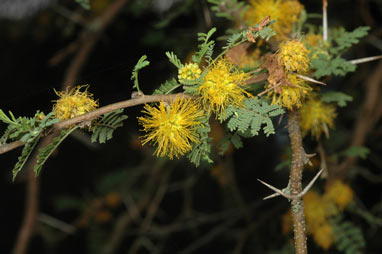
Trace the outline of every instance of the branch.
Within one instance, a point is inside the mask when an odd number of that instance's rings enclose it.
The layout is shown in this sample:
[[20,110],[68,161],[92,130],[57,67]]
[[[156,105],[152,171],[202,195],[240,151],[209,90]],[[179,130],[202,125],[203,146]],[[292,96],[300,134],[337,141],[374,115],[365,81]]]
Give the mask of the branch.
[[[161,101],[165,101],[169,102],[175,100],[176,97],[194,98],[192,96],[181,93],[176,94],[166,95],[154,95],[142,96],[138,98],[119,102],[105,106],[88,113],[66,120],[58,123],[54,125],[49,133],[55,133],[58,131],[69,127],[82,122],[91,121],[102,115],[122,108],[126,108],[142,104],[156,102]],[[7,144],[0,145],[0,154],[2,154],[12,150],[18,147],[25,145],[25,143],[20,141],[14,141],[14,142]]]
[[[299,125],[299,114],[297,108],[295,111],[288,112],[288,129],[292,151],[292,162],[289,181],[290,185],[290,193],[293,195],[297,195],[302,192],[302,173],[306,158],[304,156],[305,152],[302,143],[302,137]],[[307,254],[307,246],[306,225],[304,213],[304,206],[303,201],[300,196],[300,198],[292,199],[291,204],[292,208],[292,212],[294,231],[294,238],[295,244],[296,254]]]

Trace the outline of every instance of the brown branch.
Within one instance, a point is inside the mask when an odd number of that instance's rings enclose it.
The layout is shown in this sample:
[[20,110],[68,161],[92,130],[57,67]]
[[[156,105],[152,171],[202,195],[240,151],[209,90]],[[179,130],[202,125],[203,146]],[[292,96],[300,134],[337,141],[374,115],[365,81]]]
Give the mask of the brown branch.
[[[73,85],[69,83],[75,81],[91,51],[104,30],[112,21],[115,16],[120,12],[122,8],[127,2],[127,0],[115,0],[102,15],[100,18],[93,22],[91,27],[93,32],[89,34],[88,31],[83,32],[80,37],[82,43],[79,47],[77,54],[67,69],[62,88],[68,89]],[[23,254],[27,252],[28,244],[30,240],[36,220],[38,211],[38,183],[37,179],[34,175],[34,167],[37,161],[37,156],[39,149],[36,149],[34,153],[33,160],[29,163],[27,168],[28,176],[28,182],[26,202],[26,206],[24,216],[23,223],[19,232],[17,240],[14,247],[14,254]],[[22,145],[19,140],[13,143],[0,146],[0,152],[6,152]],[[44,138],[39,145],[39,147],[43,147],[49,144],[54,137],[55,133]]]
[[38,212],[38,199],[39,187],[38,180],[34,174],[34,166],[37,161],[37,156],[39,149],[49,144],[53,136],[47,137],[42,140],[36,149],[33,153],[32,159],[27,165],[26,171],[27,173],[27,181],[26,196],[24,212],[24,216],[21,228],[20,228],[16,242],[13,250],[13,254],[23,254],[27,253],[28,244],[33,233],[34,227],[36,220]]
[[69,88],[73,86],[77,79],[78,75],[82,69],[94,47],[102,35],[104,31],[111,23],[115,17],[119,14],[123,7],[129,0],[116,0],[108,7],[102,15],[94,20],[88,25],[88,29],[85,29],[80,35],[77,43],[69,45],[69,48],[74,46],[72,45],[78,45],[77,55],[74,57],[66,71],[64,80],[63,85]]
[[[292,155],[292,162],[289,181],[290,185],[290,191],[292,195],[297,195],[302,192],[302,173],[305,162],[305,158],[306,154],[302,145],[302,137],[299,125],[299,118],[298,111],[296,110],[288,113],[288,130],[293,154]],[[295,244],[296,254],[307,254],[307,247],[306,226],[304,212],[304,206],[302,198],[300,198],[291,200],[293,222],[294,232],[294,238]]]
[[[365,82],[366,90],[364,102],[361,111],[358,116],[352,136],[353,138],[351,142],[350,146],[361,146],[365,143],[367,136],[374,127],[380,117],[378,113],[378,109],[380,105],[382,99],[381,95],[382,85],[381,87],[382,79],[382,60],[374,70]],[[357,157],[347,157],[338,167],[335,171],[329,171],[329,175],[328,182],[338,178],[344,178],[347,174],[347,173],[357,161]]]
[[[166,101],[168,102],[173,101],[177,97],[193,98],[192,96],[181,93],[176,94],[164,95],[156,95],[142,96],[138,98],[119,102],[102,107],[86,114],[81,115],[58,123],[52,126],[52,130],[47,133],[55,133],[60,130],[67,128],[79,123],[93,120],[102,115],[122,108],[126,108],[142,104],[162,101]],[[18,147],[25,145],[25,143],[20,141],[14,141],[14,142],[7,144],[0,145],[0,154],[2,154],[12,150]]]

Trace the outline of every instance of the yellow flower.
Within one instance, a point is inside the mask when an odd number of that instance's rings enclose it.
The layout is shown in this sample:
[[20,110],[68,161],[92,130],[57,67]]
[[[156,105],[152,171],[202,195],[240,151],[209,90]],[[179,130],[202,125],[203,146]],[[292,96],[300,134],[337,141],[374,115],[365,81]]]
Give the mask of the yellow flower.
[[321,247],[325,250],[328,250],[333,243],[334,236],[333,233],[332,227],[330,224],[326,223],[324,223],[324,224],[317,228],[313,233],[313,237],[315,242]]
[[[56,117],[62,120],[64,120],[78,116],[92,111],[98,107],[98,102],[93,99],[93,95],[87,91],[88,86],[78,86],[69,91],[65,91],[57,92],[56,93],[60,98],[54,102],[56,103],[53,107],[53,111]],[[85,91],[81,93],[80,89],[83,87],[86,87]]]
[[295,40],[289,40],[280,43],[279,47],[278,56],[278,61],[281,66],[284,66],[285,70],[289,72],[296,72],[302,74],[306,73],[309,69],[309,65],[310,61],[308,55],[310,51],[306,48],[304,44],[299,41]]
[[196,63],[186,63],[178,72],[178,78],[181,83],[184,80],[194,80],[200,77],[201,72],[202,72],[201,70]]
[[179,98],[177,97],[169,106],[165,106],[165,102],[161,102],[158,106],[152,106],[145,104],[143,112],[148,115],[138,118],[139,123],[143,126],[143,130],[147,133],[144,137],[142,144],[150,143],[157,144],[158,146],[155,152],[156,156],[161,157],[168,155],[171,160],[174,156],[178,158],[191,150],[191,143],[198,143],[199,139],[199,135],[196,132],[196,128],[201,124],[198,120],[203,114],[203,112],[195,101],[190,99]]
[[297,22],[300,14],[305,7],[295,0],[250,0],[251,7],[246,11],[244,18],[248,25],[253,26],[258,23],[267,16],[270,16],[271,19],[277,21],[271,25],[272,29],[276,32],[275,39],[278,41],[287,39],[292,31],[293,23]]
[[225,109],[229,105],[233,105],[240,106],[245,98],[251,95],[244,90],[239,86],[245,85],[245,81],[249,78],[249,75],[236,69],[233,64],[228,61],[227,59],[223,58],[213,65],[204,78],[204,82],[198,89],[201,96],[203,104],[206,108],[208,112],[212,111],[221,119]]
[[313,48],[314,47],[320,47],[323,43],[323,39],[322,35],[319,34],[309,33],[308,34],[304,36],[303,41],[305,43],[309,46]]
[[321,225],[325,223],[326,219],[326,214],[321,197],[316,193],[312,191],[310,191],[303,197],[306,220],[307,222],[308,232],[315,232]]
[[334,125],[334,120],[336,116],[335,110],[335,106],[331,105],[324,104],[320,99],[313,95],[310,99],[304,102],[300,110],[300,127],[304,136],[309,132],[314,137],[318,140],[323,132],[328,135],[328,127],[332,128]]
[[339,210],[339,211],[343,211],[344,208],[353,200],[354,196],[353,190],[349,186],[345,184],[341,181],[340,180],[336,180],[336,181],[332,183],[326,191],[323,197],[323,199],[327,202],[334,202],[337,206]]
[[272,96],[272,105],[276,104],[282,107],[286,107],[287,109],[292,110],[296,107],[297,108],[301,108],[303,100],[306,96],[312,89],[305,81],[299,78],[294,74],[287,74],[287,80],[292,84],[290,85],[286,84],[282,84],[278,89],[272,89],[269,93],[268,91],[268,96]]

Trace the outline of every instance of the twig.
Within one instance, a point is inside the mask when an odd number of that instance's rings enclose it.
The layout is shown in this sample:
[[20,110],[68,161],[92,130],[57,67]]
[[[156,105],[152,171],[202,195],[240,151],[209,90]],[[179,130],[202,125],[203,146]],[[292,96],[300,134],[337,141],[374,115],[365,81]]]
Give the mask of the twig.
[[[162,95],[158,95],[144,96],[134,99],[132,99],[112,104],[105,106],[91,112],[60,122],[56,124],[52,127],[53,132],[56,132],[82,122],[89,121],[93,120],[102,115],[122,108],[126,108],[142,104],[155,102],[162,101],[168,101],[168,102],[173,100],[177,97],[181,97],[192,98],[192,96],[186,94],[178,93],[180,94]],[[20,141],[16,141],[8,144],[4,144],[0,146],[0,154],[5,153],[23,145],[26,144]]]
[[[147,209],[147,213],[145,218],[141,224],[139,231],[140,236],[141,235],[148,231],[148,230],[153,219],[166,192],[168,187],[168,180],[172,170],[171,169],[167,169],[163,176],[162,176],[159,187],[154,197]],[[137,252],[139,250],[139,246],[140,238],[137,238],[130,248],[128,252],[133,254]]]
[[19,231],[18,236],[13,249],[13,254],[23,254],[27,253],[28,244],[33,233],[34,227],[36,221],[38,210],[38,203],[39,185],[38,180],[35,176],[34,171],[34,167],[37,161],[37,155],[40,148],[44,147],[49,144],[52,140],[54,136],[50,136],[43,139],[33,153],[32,159],[27,165],[26,169],[27,175],[26,202],[24,210],[24,216],[22,225]]
[[68,234],[72,234],[76,231],[76,227],[73,226],[65,222],[55,218],[49,215],[42,213],[40,213],[38,217],[38,220],[41,222],[57,229]]
[[[352,136],[353,137],[350,146],[361,146],[365,143],[367,136],[373,128],[377,122],[380,117],[377,112],[382,99],[381,94],[382,71],[382,60],[369,76],[365,82],[365,87],[366,89],[364,103],[356,121]],[[348,172],[357,161],[357,157],[348,157],[333,171],[329,171],[328,184],[335,179],[340,178],[344,178]]]

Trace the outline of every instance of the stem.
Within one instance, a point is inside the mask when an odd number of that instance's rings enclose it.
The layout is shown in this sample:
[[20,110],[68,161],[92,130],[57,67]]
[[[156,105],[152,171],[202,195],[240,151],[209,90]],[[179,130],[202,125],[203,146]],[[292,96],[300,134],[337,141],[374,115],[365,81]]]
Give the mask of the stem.
[[[302,190],[302,174],[304,163],[305,152],[302,143],[302,137],[299,125],[299,120],[298,111],[296,110],[288,113],[288,129],[292,151],[292,162],[289,181],[290,183],[290,190],[292,195],[298,195]],[[294,235],[296,254],[307,254],[307,246],[306,227],[304,211],[304,206],[302,198],[292,199],[291,205],[292,207],[292,215],[293,219]]]

